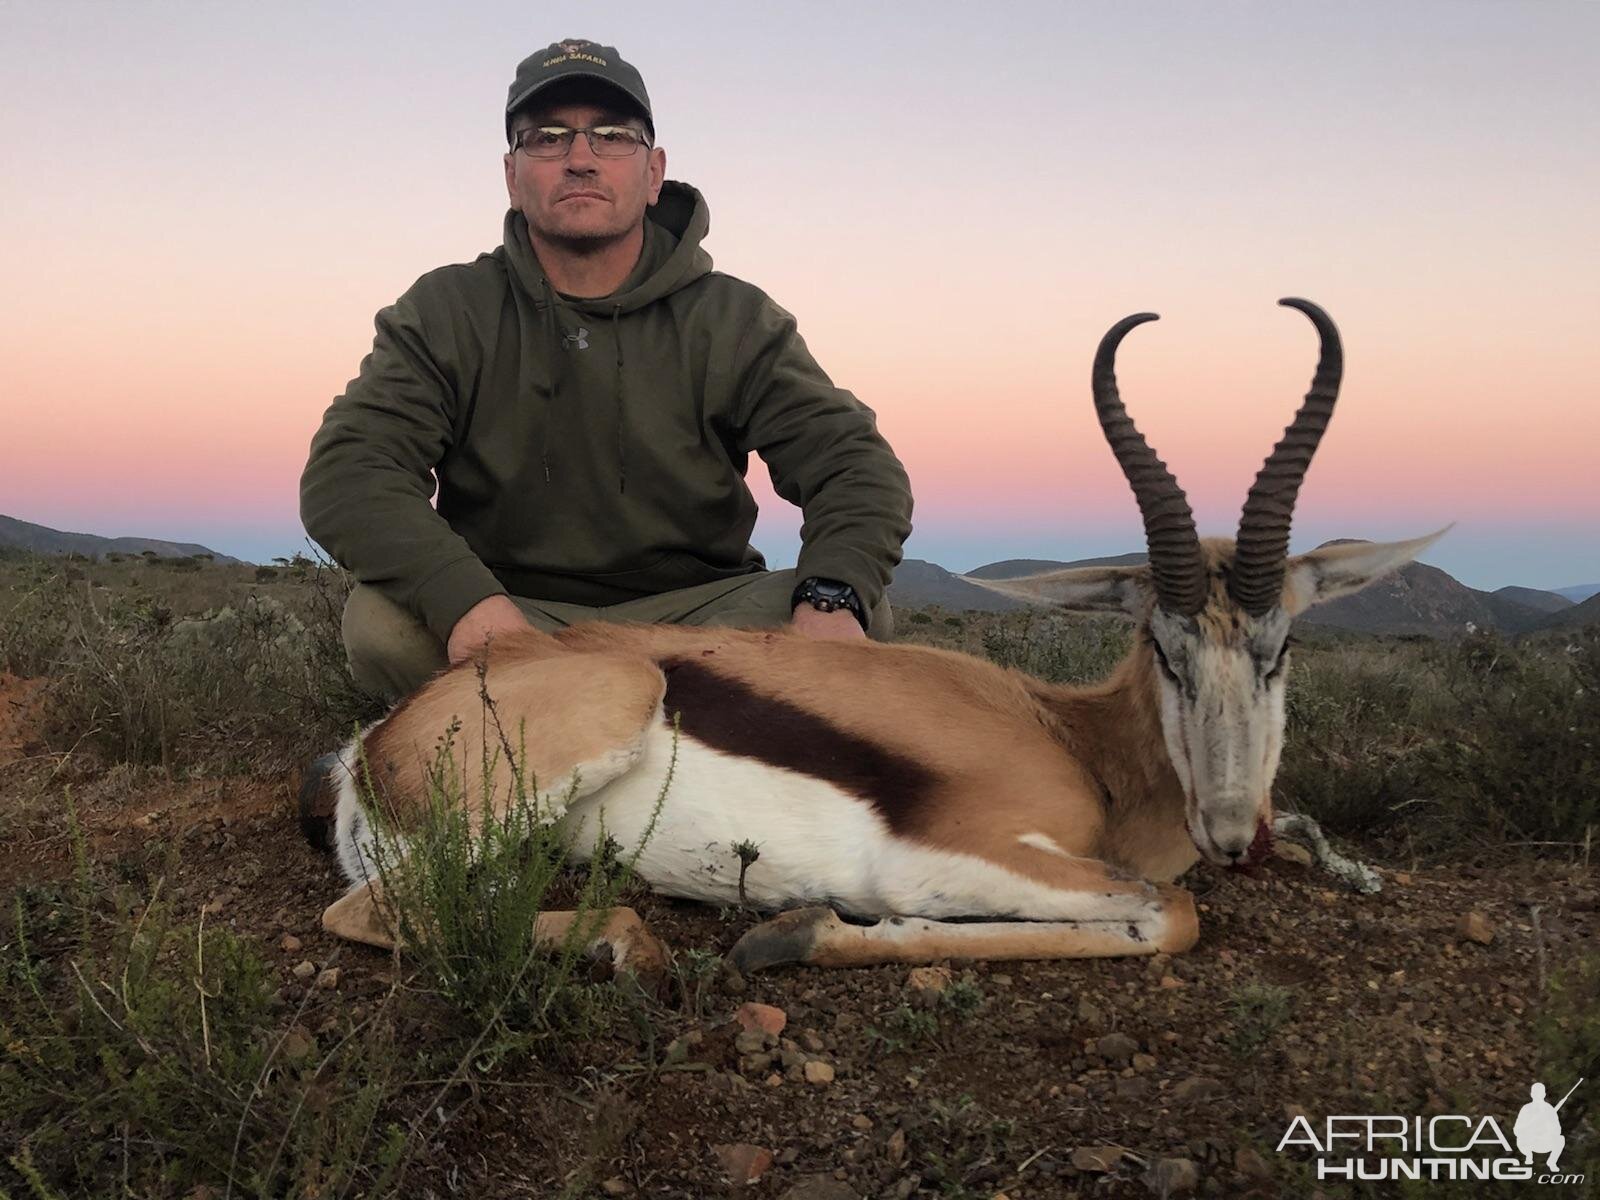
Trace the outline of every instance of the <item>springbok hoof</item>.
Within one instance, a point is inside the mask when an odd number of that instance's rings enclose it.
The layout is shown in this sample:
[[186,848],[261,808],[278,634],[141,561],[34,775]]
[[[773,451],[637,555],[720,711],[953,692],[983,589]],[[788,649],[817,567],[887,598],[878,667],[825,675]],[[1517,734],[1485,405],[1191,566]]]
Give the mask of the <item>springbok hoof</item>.
[[729,953],[728,959],[741,975],[746,976],[769,967],[807,962],[818,943],[842,923],[831,907],[815,906],[787,911],[757,925],[744,934]]

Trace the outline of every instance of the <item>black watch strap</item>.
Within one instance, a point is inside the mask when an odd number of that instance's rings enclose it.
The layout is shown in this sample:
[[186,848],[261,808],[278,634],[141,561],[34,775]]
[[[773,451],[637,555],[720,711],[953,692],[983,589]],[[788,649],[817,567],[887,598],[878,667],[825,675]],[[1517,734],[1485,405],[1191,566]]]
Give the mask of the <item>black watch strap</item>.
[[791,609],[804,602],[823,612],[831,612],[842,608],[852,613],[865,631],[868,627],[868,618],[863,604],[854,589],[849,585],[840,581],[819,577],[811,577],[802,581],[795,589],[791,601]]

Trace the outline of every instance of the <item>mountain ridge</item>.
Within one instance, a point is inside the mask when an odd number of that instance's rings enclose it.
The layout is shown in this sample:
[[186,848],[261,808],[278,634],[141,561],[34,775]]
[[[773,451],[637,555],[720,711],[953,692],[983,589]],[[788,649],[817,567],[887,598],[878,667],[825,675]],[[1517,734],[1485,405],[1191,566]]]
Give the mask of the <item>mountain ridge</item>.
[[[1577,604],[1559,591],[1508,585],[1491,592],[1469,587],[1439,568],[1423,563],[1412,563],[1362,591],[1315,606],[1298,619],[1309,624],[1366,633],[1448,636],[1486,629],[1511,635],[1553,628],[1568,628],[1600,620],[1600,592]],[[926,560],[906,559],[888,590],[891,604],[908,608],[934,605],[953,610],[1009,611],[1027,607],[1024,603],[968,583],[958,575]],[[1137,565],[1148,560],[1143,552],[1066,561],[1045,559],[1007,559],[981,565],[965,573],[974,578],[1005,579],[1075,567]],[[1322,545],[1353,543],[1365,540],[1341,538]]]
[[242,560],[221,554],[199,543],[186,543],[139,537],[106,537],[99,535],[63,531],[0,514],[0,545],[48,555],[77,554],[98,559],[110,553],[138,555],[149,551],[163,557],[191,557],[206,555],[221,564],[239,564]]

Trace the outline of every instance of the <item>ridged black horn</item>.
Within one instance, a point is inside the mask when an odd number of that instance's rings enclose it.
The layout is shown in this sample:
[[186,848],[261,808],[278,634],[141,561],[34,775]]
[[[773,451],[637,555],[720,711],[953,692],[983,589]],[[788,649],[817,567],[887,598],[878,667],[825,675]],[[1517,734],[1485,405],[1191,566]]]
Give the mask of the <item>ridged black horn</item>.
[[1192,512],[1177,481],[1134,424],[1120,398],[1115,377],[1115,355],[1122,338],[1134,327],[1159,318],[1154,313],[1139,313],[1120,320],[1102,338],[1095,357],[1092,378],[1095,407],[1103,431],[1135,495],[1143,518],[1154,585],[1161,608],[1179,615],[1193,615],[1203,607],[1206,587],[1204,565]]
[[1262,616],[1280,601],[1293,511],[1308,466],[1329,422],[1340,384],[1343,362],[1341,341],[1335,325],[1320,307],[1301,298],[1284,298],[1279,303],[1306,313],[1320,334],[1320,358],[1311,387],[1293,420],[1261,469],[1243,507],[1229,591],[1234,601],[1251,616]]

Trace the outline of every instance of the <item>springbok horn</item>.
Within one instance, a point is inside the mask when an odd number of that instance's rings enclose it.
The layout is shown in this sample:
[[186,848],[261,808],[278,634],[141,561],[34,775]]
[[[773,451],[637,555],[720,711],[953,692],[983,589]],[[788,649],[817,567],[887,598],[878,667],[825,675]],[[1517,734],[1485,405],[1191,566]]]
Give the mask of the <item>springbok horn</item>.
[[1121,339],[1135,326],[1158,319],[1157,313],[1140,313],[1122,319],[1103,336],[1095,357],[1092,378],[1095,407],[1103,431],[1135,495],[1143,518],[1153,579],[1158,601],[1163,609],[1179,615],[1193,615],[1203,606],[1206,586],[1204,565],[1192,512],[1177,481],[1136,428],[1120,398],[1115,377],[1115,354]]
[[1307,314],[1320,335],[1320,358],[1311,387],[1292,422],[1261,469],[1243,507],[1229,587],[1231,598],[1250,615],[1260,617],[1280,601],[1293,511],[1299,489],[1313,455],[1331,417],[1342,374],[1342,347],[1336,326],[1320,307],[1304,299],[1286,298],[1278,302]]

